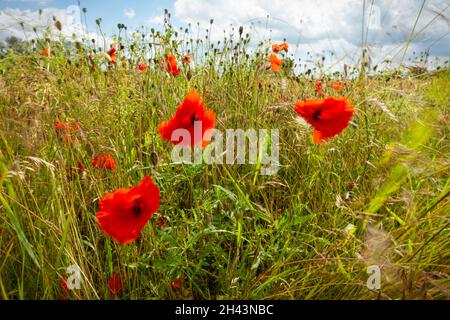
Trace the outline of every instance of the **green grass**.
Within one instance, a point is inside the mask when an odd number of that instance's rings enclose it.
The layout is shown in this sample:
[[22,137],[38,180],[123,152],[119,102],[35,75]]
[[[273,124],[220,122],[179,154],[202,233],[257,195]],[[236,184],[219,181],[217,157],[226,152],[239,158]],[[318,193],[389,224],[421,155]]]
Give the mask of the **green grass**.
[[[349,126],[341,135],[322,145],[312,143],[312,129],[300,123],[293,109],[296,100],[316,97],[313,77],[303,74],[295,77],[288,69],[276,75],[264,67],[265,53],[244,55],[244,37],[237,47],[214,52],[178,77],[169,77],[155,65],[145,74],[120,66],[91,72],[82,47],[69,53],[60,42],[51,42],[52,55],[49,59],[40,58],[38,49],[19,54],[10,51],[0,61],[0,285],[1,299],[56,299],[64,294],[59,279],[67,277],[66,268],[75,263],[82,269],[82,289],[68,292],[68,299],[111,299],[106,281],[116,271],[125,278],[124,290],[117,297],[125,299],[449,299],[450,248],[449,219],[450,162],[449,125],[450,69],[444,69],[436,73],[397,77],[382,73],[363,81],[343,79],[347,87],[343,93],[357,110]],[[205,99],[206,105],[217,113],[217,129],[279,128],[281,168],[275,176],[261,176],[254,165],[191,165],[171,164],[171,146],[160,138],[156,129],[160,122],[170,118],[188,91],[195,87]],[[135,185],[145,175],[150,175],[161,190],[161,205],[134,244],[118,245],[102,233],[95,219],[99,200],[105,193]],[[67,145],[57,137],[53,127],[54,121],[78,121],[83,131],[75,145]],[[93,155],[105,151],[115,157],[119,168],[108,172],[96,170],[90,166]],[[366,286],[368,265],[380,265],[382,269],[382,289],[372,292]],[[171,48],[170,34],[153,53],[158,58],[167,50],[184,54],[190,46]],[[397,118],[398,123],[369,99],[374,99],[384,103]],[[69,174],[67,169],[79,163],[88,169],[82,174]],[[140,42],[130,59],[136,62],[146,48]],[[182,288],[174,288],[170,282],[184,277]],[[355,225],[354,233],[344,231],[349,224]],[[282,89],[281,78],[287,79],[287,89]],[[331,77],[327,86],[328,94],[335,95],[330,89]]]

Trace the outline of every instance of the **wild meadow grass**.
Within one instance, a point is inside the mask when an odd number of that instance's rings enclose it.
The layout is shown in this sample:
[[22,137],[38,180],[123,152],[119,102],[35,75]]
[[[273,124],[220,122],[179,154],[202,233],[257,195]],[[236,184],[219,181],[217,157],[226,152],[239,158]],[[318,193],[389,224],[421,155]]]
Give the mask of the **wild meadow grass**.
[[[43,35],[21,54],[9,50],[0,59],[0,298],[5,299],[204,299],[446,299],[450,297],[449,143],[450,69],[420,73],[386,70],[371,76],[359,76],[359,65],[348,74],[341,73],[316,75],[310,72],[294,73],[287,61],[280,73],[273,73],[266,63],[271,45],[263,44],[251,51],[248,47],[249,35],[236,30],[235,42],[212,43],[208,38],[196,41],[169,28],[162,32],[115,39],[118,46],[118,63],[110,66],[103,52],[110,48],[98,43],[69,45],[61,39]],[[172,164],[172,145],[162,140],[157,131],[158,125],[172,115],[189,90],[194,88],[203,96],[207,107],[215,111],[217,129],[280,129],[280,169],[275,175],[261,175],[257,166],[249,164]],[[101,232],[96,219],[99,199],[116,189],[132,187],[146,175],[152,177],[162,193],[160,205],[136,242],[126,245],[119,244]],[[293,109],[297,100],[319,98],[314,88],[317,78],[322,79],[325,96],[346,96],[356,110],[350,124],[339,136],[319,145],[312,142],[312,128],[300,119]],[[77,122],[80,127],[76,143],[67,143],[56,134],[54,124],[58,121]],[[82,275],[81,290],[64,291],[60,280],[67,278],[66,267],[75,264],[79,266]],[[98,170],[91,166],[92,158],[103,151],[112,155],[117,163],[116,170]],[[178,77],[169,76],[160,63],[165,53],[175,54],[182,72]],[[381,266],[381,290],[368,290],[367,285],[367,266]],[[110,293],[107,282],[116,272],[123,280],[123,289],[115,296]],[[341,81],[345,88],[338,94],[330,87],[333,81]],[[148,72],[137,71],[135,65],[143,60],[149,65]],[[181,64],[181,55],[192,55],[191,65]],[[49,58],[41,55],[42,47],[51,47]],[[174,36],[186,38],[177,43]],[[86,169],[76,170],[80,163]]]

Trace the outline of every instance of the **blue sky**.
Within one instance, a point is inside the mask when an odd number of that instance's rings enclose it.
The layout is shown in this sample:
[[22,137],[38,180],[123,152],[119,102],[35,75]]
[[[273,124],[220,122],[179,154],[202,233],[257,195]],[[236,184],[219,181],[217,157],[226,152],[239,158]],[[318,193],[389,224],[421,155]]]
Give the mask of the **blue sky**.
[[[96,18],[102,18],[102,29],[109,36],[117,32],[117,23],[124,23],[130,31],[142,25],[148,28],[160,28],[164,9],[168,9],[172,16],[170,21],[177,27],[186,27],[190,22],[194,27],[199,21],[201,30],[208,28],[210,19],[214,19],[211,37],[215,41],[223,39],[224,29],[228,34],[242,25],[245,31],[250,33],[255,43],[269,38],[275,41],[282,41],[285,37],[290,45],[289,55],[308,61],[308,52],[313,53],[313,59],[317,55],[325,55],[330,63],[338,62],[336,66],[341,67],[343,63],[354,64],[359,58],[361,43],[361,29],[363,12],[366,18],[368,46],[375,64],[392,57],[394,61],[403,55],[406,48],[406,57],[413,59],[417,53],[429,50],[431,59],[450,60],[450,2],[446,0],[403,0],[367,0],[365,8],[362,0],[207,0],[130,0],[124,1],[80,0],[80,6],[87,8],[87,24],[90,33],[97,32],[95,22]],[[78,4],[78,0],[0,0],[0,40],[12,34],[20,37],[24,33],[18,26],[18,21],[26,21],[29,32],[27,36],[32,37],[31,25],[44,20],[36,13],[39,8],[45,9],[44,19],[51,23],[51,19],[54,14],[66,26],[71,18],[67,8]],[[67,27],[62,31],[69,35],[77,31]],[[406,47],[407,39],[412,33],[415,39]]]
[[[80,8],[87,8],[87,21],[89,30],[95,30],[95,20],[102,17],[102,24],[105,32],[109,34],[114,33],[117,29],[116,27],[118,23],[124,23],[131,29],[147,24],[147,20],[152,17],[160,15],[167,9],[172,12],[173,10],[173,1],[167,0],[125,0],[118,1],[96,0],[55,0],[51,1],[33,0],[0,0],[0,10],[8,8],[15,8],[25,10],[37,10],[40,8],[52,8],[65,9],[71,6],[80,4]],[[133,9],[134,17],[126,16],[125,10]]]

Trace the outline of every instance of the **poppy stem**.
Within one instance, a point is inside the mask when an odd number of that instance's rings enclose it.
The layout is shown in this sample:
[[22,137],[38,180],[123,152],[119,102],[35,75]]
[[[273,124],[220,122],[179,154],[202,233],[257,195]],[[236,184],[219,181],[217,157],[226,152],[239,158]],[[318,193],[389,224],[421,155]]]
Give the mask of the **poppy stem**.
[[366,141],[368,149],[361,176],[363,179],[367,170],[368,162],[370,158],[372,152],[372,148],[370,142],[370,138],[369,123],[367,115],[367,110],[366,87],[366,60],[365,37],[365,19],[366,1],[364,0],[363,5],[362,23],[361,46],[361,66],[359,79],[360,91],[360,95],[362,99],[362,106],[364,121],[366,132]]

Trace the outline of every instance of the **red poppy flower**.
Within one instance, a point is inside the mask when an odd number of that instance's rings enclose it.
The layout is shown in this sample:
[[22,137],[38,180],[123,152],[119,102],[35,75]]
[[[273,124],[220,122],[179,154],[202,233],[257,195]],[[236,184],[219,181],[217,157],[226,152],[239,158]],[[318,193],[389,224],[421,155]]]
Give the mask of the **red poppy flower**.
[[44,57],[50,57],[50,49],[49,47],[46,47],[42,48],[41,52],[41,56]]
[[172,286],[176,288],[180,288],[181,287],[183,282],[183,278],[180,278],[176,280],[171,283]]
[[62,278],[61,279],[61,286],[63,291],[63,295],[62,295],[57,299],[60,300],[64,301],[68,300],[67,292],[69,291],[66,279]]
[[122,280],[119,275],[120,274],[114,273],[111,278],[110,277],[107,281],[107,284],[109,289],[110,295],[114,297],[118,295],[123,289],[123,285]]
[[116,168],[116,164],[113,157],[107,153],[103,153],[95,156],[92,162],[92,166],[95,168],[102,169],[114,170]]
[[65,129],[65,128],[67,124],[65,122],[61,122],[57,121],[56,123],[55,121],[54,127],[57,132],[59,132],[61,130]]
[[325,99],[297,101],[296,104],[295,111],[309,123],[314,127],[314,135],[313,133],[314,142],[320,144],[326,139],[333,137],[342,132],[348,124],[354,112],[354,109],[345,98],[338,98],[330,97]]
[[174,76],[176,76],[180,74],[180,70],[178,68],[177,61],[173,55],[171,54],[170,54],[166,57],[168,58],[164,58],[164,63],[166,67],[167,72],[173,75]]
[[129,189],[118,189],[111,193],[106,194],[100,201],[99,206],[99,210],[96,215],[100,227],[105,233],[113,238],[120,243],[124,244],[134,242],[139,236],[142,229],[157,210],[159,206],[159,190],[150,177],[147,176],[142,179],[140,183]]
[[116,54],[117,50],[114,44],[113,44],[110,49],[110,50],[107,51],[107,53],[110,58],[110,62],[111,64],[115,64],[117,60],[117,56]]
[[332,83],[332,87],[334,91],[339,92],[343,90],[344,88],[344,84],[343,84],[339,82],[335,81]]
[[68,291],[68,287],[66,279],[62,278],[61,279],[61,286],[63,290],[63,291],[67,292]]
[[315,90],[316,92],[319,96],[323,96],[322,84],[321,80],[317,80],[315,84]]
[[268,61],[271,62],[271,67],[272,71],[277,72],[281,70],[281,66],[283,62],[282,60],[278,58],[275,54],[270,54],[268,58]]
[[76,168],[77,172],[82,172],[84,169],[84,167],[82,163],[80,162],[79,162]]
[[184,55],[182,58],[182,62],[186,64],[190,64],[191,60],[191,57],[188,55]]
[[90,53],[87,58],[88,58],[89,61],[93,61],[94,59],[92,55]]
[[288,50],[288,43],[284,42],[285,43],[277,44],[272,44],[272,48],[273,52],[278,53],[283,50],[287,52]]
[[68,122],[64,122],[56,121],[54,125],[55,130],[58,136],[63,139],[67,144],[70,143],[76,143],[77,139],[76,135],[80,128],[79,124],[76,122],[72,123]]
[[148,67],[146,63],[141,63],[138,65],[138,69],[142,72],[146,72],[148,71]]
[[[203,99],[195,89],[188,93],[188,94],[183,102],[179,106],[174,116],[170,120],[163,122],[159,125],[158,130],[163,139],[174,144],[188,145],[192,146],[196,145],[204,148],[212,138],[208,130],[214,128],[215,122],[215,111],[206,108]],[[172,135],[176,129],[184,129],[190,132],[190,140],[184,141],[182,136],[177,139],[179,140],[172,139]],[[195,134],[194,130],[196,121],[201,125],[201,134],[199,133]],[[199,130],[200,126],[197,125]]]

